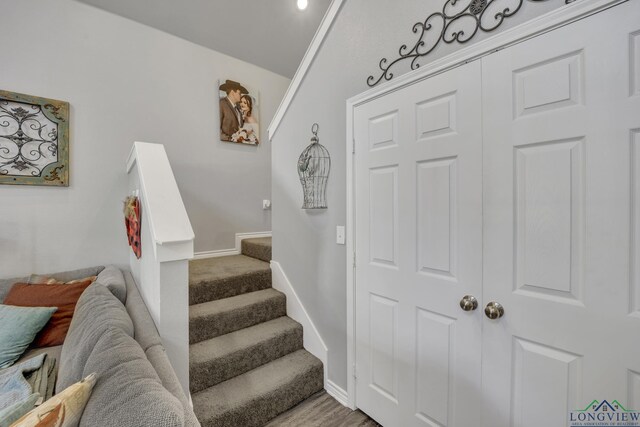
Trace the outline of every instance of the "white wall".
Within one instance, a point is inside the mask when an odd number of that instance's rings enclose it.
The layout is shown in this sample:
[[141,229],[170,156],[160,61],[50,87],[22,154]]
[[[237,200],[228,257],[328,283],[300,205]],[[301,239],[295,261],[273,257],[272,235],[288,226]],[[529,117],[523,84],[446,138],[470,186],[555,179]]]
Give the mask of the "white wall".
[[290,80],[281,76],[142,25],[71,0],[0,0],[0,89],[68,101],[71,107],[70,130],[70,188],[52,188],[0,185],[0,277],[60,270],[107,263],[128,264],[128,252],[121,209],[127,189],[125,163],[133,141],[164,143],[196,235],[195,251],[234,248],[235,233],[270,230],[270,211],[262,211],[262,199],[270,198],[271,143],[267,142],[256,148],[219,142],[217,125],[218,121],[217,79],[234,77],[260,90],[263,136]]
[[[348,98],[367,89],[366,78],[373,73],[377,78],[378,62],[383,57],[394,60],[401,44],[414,45],[417,36],[411,32],[413,24],[442,9],[445,0],[403,0],[401,8],[397,2],[379,0],[346,0],[335,22],[272,141],[273,189],[273,258],[280,263],[328,347],[329,379],[346,390],[347,360],[346,349],[346,248],[335,244],[335,226],[346,224],[346,173],[345,154],[346,114],[345,103]],[[320,124],[320,142],[328,148],[332,158],[332,167],[328,188],[328,209],[324,211],[301,211],[302,192],[296,169],[298,156],[309,142],[311,125],[315,122]],[[519,14],[504,22],[500,29],[505,29],[564,4],[564,0],[550,0],[544,3],[525,1]],[[433,60],[458,49],[460,45],[447,45],[428,56]],[[409,70],[407,63],[394,70],[396,77]],[[496,0],[497,4],[518,5],[518,0]],[[480,32],[469,44],[485,38]]]

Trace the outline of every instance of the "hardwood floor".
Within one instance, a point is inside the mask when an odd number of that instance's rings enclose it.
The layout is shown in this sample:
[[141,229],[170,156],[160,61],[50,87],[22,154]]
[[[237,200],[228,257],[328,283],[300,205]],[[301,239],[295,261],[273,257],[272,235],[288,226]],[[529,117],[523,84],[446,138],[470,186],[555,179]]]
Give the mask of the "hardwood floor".
[[298,405],[269,422],[265,427],[380,427],[380,425],[359,410],[354,411],[341,405],[341,404],[323,390],[315,394]]

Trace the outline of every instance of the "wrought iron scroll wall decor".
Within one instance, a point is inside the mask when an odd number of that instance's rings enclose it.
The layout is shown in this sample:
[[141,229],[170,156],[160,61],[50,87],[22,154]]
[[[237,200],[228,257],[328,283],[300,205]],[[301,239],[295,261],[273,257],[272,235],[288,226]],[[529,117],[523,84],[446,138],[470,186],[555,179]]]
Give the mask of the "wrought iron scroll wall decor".
[[66,102],[4,91],[0,91],[0,184],[16,184],[58,186],[69,186],[69,104]]
[[[392,79],[394,75],[390,70],[395,65],[406,60],[410,60],[410,69],[414,70],[420,67],[419,60],[432,52],[442,42],[449,44],[456,42],[463,44],[472,39],[478,31],[489,32],[496,30],[504,20],[516,14],[522,7],[524,0],[447,0],[444,5],[442,11],[433,13],[422,22],[417,22],[412,29],[413,33],[419,34],[419,38],[411,49],[404,43],[399,49],[399,57],[389,63],[388,58],[382,58],[378,64],[382,74],[378,77],[371,75],[367,78],[367,83],[371,88],[383,80],[387,81]],[[534,2],[543,2],[548,0],[528,0]],[[566,5],[576,0],[565,0]]]
[[331,164],[330,156],[328,151],[324,146],[319,143],[318,132],[319,126],[315,122],[312,127],[313,136],[311,139],[311,144],[307,146],[300,156],[298,162],[298,173],[303,189],[303,195],[304,199],[302,209],[323,209],[327,208],[326,197],[326,190]]

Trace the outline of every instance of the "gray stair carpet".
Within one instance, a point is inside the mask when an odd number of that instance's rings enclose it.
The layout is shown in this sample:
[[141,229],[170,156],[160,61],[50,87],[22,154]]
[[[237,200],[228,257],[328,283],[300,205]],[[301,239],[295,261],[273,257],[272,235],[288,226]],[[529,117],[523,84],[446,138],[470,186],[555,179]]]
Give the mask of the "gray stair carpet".
[[190,306],[189,321],[189,343],[193,344],[263,322],[286,315],[286,303],[285,294],[270,288],[263,290]]
[[267,262],[271,261],[271,237],[262,238],[244,239],[241,242],[241,254],[249,256]]
[[288,317],[284,316],[275,319],[192,345],[190,352],[190,390],[194,393],[222,382],[290,353],[302,348],[303,341],[302,326]]
[[203,426],[232,427],[243,426],[248,427],[261,426],[279,414],[323,388],[323,367],[320,361],[305,350],[299,350],[239,376],[192,395],[196,416]]
[[203,259],[191,261],[189,267],[189,301],[191,305],[264,289],[271,287],[271,272],[269,263],[244,255],[229,256]]
[[196,415],[203,426],[261,426],[323,388],[323,363],[303,349],[303,332],[300,324],[286,316],[286,296],[271,287],[271,272],[267,261],[271,258],[271,238],[243,239],[242,255],[197,260],[190,263],[190,311],[189,316],[190,368],[190,387]]

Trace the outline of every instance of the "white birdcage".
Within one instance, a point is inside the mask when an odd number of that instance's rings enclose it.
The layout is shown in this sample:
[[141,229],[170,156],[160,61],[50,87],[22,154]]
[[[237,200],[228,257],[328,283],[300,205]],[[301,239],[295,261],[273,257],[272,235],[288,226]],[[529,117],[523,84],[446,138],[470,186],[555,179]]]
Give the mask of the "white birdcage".
[[303,189],[303,193],[304,199],[302,209],[327,209],[326,196],[326,190],[331,164],[331,160],[328,150],[320,143],[317,135],[319,126],[315,122],[312,129],[313,136],[311,139],[311,144],[307,146],[300,156],[298,162],[298,172]]

